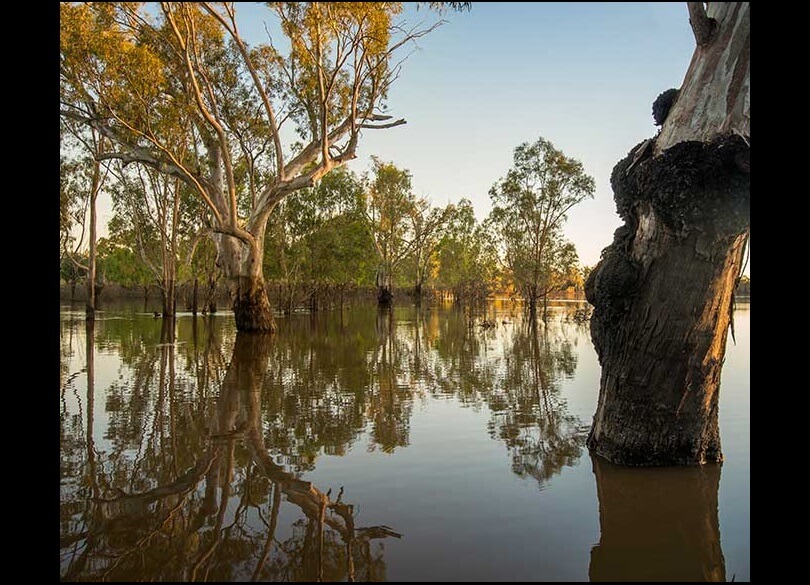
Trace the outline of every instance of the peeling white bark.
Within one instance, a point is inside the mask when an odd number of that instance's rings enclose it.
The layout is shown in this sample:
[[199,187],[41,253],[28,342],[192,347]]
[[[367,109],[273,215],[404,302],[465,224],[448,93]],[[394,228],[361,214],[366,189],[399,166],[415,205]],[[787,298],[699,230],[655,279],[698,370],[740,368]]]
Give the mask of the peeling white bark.
[[748,137],[750,132],[750,7],[748,2],[713,2],[708,5],[707,16],[714,19],[717,25],[713,35],[705,44],[696,48],[679,94],[657,138],[654,151],[656,155],[677,143],[690,140],[708,142],[720,135],[736,133]]

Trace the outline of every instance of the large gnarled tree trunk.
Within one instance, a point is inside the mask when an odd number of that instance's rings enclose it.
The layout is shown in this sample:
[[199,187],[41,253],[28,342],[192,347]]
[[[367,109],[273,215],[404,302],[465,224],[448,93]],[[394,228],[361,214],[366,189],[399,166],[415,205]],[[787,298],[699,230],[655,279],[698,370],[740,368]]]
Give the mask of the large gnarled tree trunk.
[[690,465],[722,460],[718,422],[718,401],[721,369],[724,360],[735,284],[740,274],[750,225],[749,138],[749,3],[711,3],[706,14],[702,3],[689,3],[690,19],[698,44],[683,85],[656,139],[642,143],[614,168],[611,179],[618,212],[625,220],[586,283],[586,296],[595,308],[591,324],[592,338],[602,366],[600,398],[587,444],[593,452],[621,465]]
[[271,332],[275,331],[275,323],[272,309],[266,292],[262,264],[262,251],[264,244],[263,232],[253,245],[248,245],[233,237],[219,234],[217,247],[218,253],[217,264],[223,271],[227,279],[237,328],[238,331],[256,331]]

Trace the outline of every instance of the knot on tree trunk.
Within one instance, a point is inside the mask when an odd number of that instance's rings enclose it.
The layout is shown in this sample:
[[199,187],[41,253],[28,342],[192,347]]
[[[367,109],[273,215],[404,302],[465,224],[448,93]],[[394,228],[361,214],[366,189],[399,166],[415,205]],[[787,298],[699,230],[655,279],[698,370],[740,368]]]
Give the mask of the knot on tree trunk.
[[615,230],[613,243],[603,251],[601,260],[590,274],[584,285],[584,292],[589,303],[599,308],[599,312],[591,322],[592,339],[601,361],[603,345],[607,342],[606,336],[618,330],[613,326],[621,320],[630,307],[634,292],[638,285],[640,277],[640,267],[631,257],[628,250],[634,232],[629,226],[625,225]]
[[649,157],[653,149],[646,149],[647,158],[640,160],[634,155],[641,145],[636,146],[627,156],[614,167],[611,178],[618,214],[627,221],[631,221],[635,210],[640,203],[647,202],[668,228],[684,237],[694,230],[712,233],[722,236],[736,234],[747,228],[750,222],[750,147],[743,137],[737,135],[721,136],[709,143],[690,141],[678,143],[655,157]]

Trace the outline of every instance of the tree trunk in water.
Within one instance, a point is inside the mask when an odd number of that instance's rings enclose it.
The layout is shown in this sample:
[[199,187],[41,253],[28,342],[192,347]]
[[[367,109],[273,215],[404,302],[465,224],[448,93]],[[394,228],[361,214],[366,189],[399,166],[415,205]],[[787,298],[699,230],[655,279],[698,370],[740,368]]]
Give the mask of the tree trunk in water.
[[275,332],[274,316],[267,297],[263,278],[254,276],[240,276],[234,279],[236,290],[233,303],[233,309],[238,331]]
[[94,292],[94,302],[93,302],[95,310],[99,310],[100,308],[101,295],[103,290],[105,286],[105,282],[103,280],[100,282],[96,282],[93,288]]
[[217,291],[217,280],[212,276],[208,276],[208,289],[207,298],[206,302],[209,313],[216,313],[217,309],[216,297]]
[[176,308],[175,281],[173,280],[167,280],[163,289],[163,316],[165,317],[169,316],[174,317]]
[[391,275],[390,269],[382,265],[378,270],[377,275],[377,298],[379,306],[387,306],[391,305],[393,298]]
[[379,286],[377,296],[379,306],[388,306],[392,304],[393,298],[393,294],[390,288],[391,287]]
[[191,306],[192,314],[196,316],[198,311],[198,279],[196,276],[193,280],[192,295],[192,301]]
[[87,288],[86,297],[86,320],[93,320],[95,316],[96,304],[96,293],[95,288],[96,282],[96,214],[95,195],[93,192],[90,208],[89,245],[89,252],[87,278],[86,284]]
[[748,137],[749,101],[749,11],[747,3],[711,3],[709,10],[714,11],[711,38],[701,36],[684,84],[652,148],[646,140],[615,166],[611,179],[619,215],[625,220],[586,283],[586,297],[594,307],[590,331],[602,368],[599,402],[587,443],[591,451],[615,463],[630,465],[689,465],[722,461],[718,423],[718,391],[732,309],[733,290],[739,276],[750,223],[750,153]]
[[718,492],[722,467],[715,464],[690,468],[631,468],[615,466],[594,456],[592,460],[599,504],[600,540],[591,550],[589,576],[591,582],[656,582],[665,581],[688,582],[721,582],[726,580],[725,562],[721,547],[718,513]]
[[97,305],[96,285],[97,241],[97,211],[96,207],[97,197],[100,190],[102,181],[101,174],[101,165],[98,160],[94,164],[90,196],[89,240],[87,282],[86,315],[86,320],[94,320]]
[[263,237],[256,238],[256,247],[251,247],[230,236],[219,235],[217,266],[222,267],[229,284],[237,331],[275,332],[275,325],[273,312],[269,302],[264,283],[261,260],[262,259]]
[[530,315],[533,320],[536,319],[537,310],[537,294],[536,287],[532,286],[527,287],[528,292],[526,296],[528,297],[528,310]]

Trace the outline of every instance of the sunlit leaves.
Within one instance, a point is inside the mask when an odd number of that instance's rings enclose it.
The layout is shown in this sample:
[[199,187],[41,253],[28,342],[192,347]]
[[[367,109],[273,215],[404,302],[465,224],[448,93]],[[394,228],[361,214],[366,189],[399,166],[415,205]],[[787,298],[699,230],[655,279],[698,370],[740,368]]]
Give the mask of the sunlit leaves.
[[72,99],[97,102],[101,106],[113,107],[129,103],[134,106],[147,104],[158,98],[165,81],[160,59],[154,48],[142,42],[132,27],[132,18],[129,12],[138,5],[134,3],[97,3],[81,4],[61,3],[60,8],[60,69],[63,92],[73,93]]
[[414,210],[415,198],[411,190],[411,176],[409,171],[397,168],[394,164],[374,158],[372,171],[373,175],[366,191],[366,213],[381,263],[389,274],[410,250],[412,239],[412,226],[408,220]]
[[[60,42],[61,113],[103,130],[123,158],[137,160],[185,180],[214,212],[216,229],[236,212],[247,226],[250,217],[266,217],[265,210],[273,204],[269,191],[303,173],[318,178],[330,168],[353,158],[361,127],[368,121],[378,121],[387,92],[398,71],[391,63],[393,53],[430,29],[404,29],[394,18],[403,11],[401,3],[373,2],[341,3],[307,3],[281,2],[265,4],[265,13],[284,34],[280,49],[271,43],[250,46],[237,28],[237,3],[65,3],[61,5]],[[302,142],[289,148],[280,137],[285,123],[294,123]],[[285,194],[308,184],[302,180]],[[231,209],[234,196],[239,199],[238,210]],[[290,163],[290,175],[285,177],[284,165]]]
[[485,299],[497,275],[497,253],[493,243],[494,237],[488,232],[486,227],[477,222],[472,204],[469,200],[463,198],[453,209],[437,249],[439,264],[437,279],[439,286],[453,290],[455,298],[461,302]]
[[567,157],[549,141],[541,137],[535,143],[522,143],[514,151],[513,166],[504,178],[494,185],[490,191],[493,208],[488,219],[498,240],[504,259],[517,286],[530,302],[564,285],[574,278],[577,266],[576,252],[572,244],[563,239],[562,229],[570,209],[587,198],[592,198],[595,188],[594,178],[585,173],[583,165],[575,159]]

